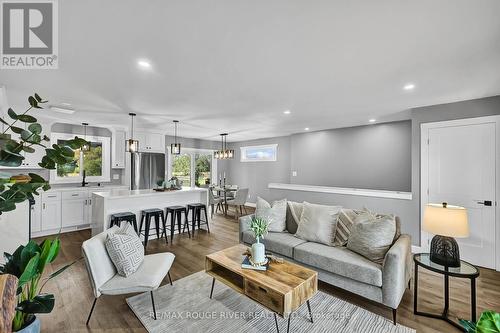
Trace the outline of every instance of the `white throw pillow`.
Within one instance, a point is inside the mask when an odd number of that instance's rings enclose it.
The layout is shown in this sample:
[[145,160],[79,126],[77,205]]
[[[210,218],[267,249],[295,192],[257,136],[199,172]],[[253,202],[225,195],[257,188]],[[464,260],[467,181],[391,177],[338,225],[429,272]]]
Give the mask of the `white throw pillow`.
[[287,200],[285,199],[274,201],[271,205],[265,200],[259,197],[257,197],[255,216],[259,218],[265,219],[269,224],[268,231],[273,232],[282,232],[286,230],[286,220]]
[[106,248],[108,253],[118,272],[118,274],[126,277],[137,271],[144,259],[144,248],[140,239],[132,227],[129,223],[122,223],[122,225],[117,232],[108,234],[105,243]]
[[324,244],[329,246],[333,246],[334,242],[338,215],[342,208],[341,206],[331,206],[312,204],[304,201],[302,213],[295,236],[304,240]]

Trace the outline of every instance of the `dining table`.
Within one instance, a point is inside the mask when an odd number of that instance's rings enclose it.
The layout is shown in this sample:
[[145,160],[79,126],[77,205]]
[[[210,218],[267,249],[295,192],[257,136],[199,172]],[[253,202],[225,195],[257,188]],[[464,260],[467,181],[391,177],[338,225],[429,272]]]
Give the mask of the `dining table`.
[[227,202],[228,194],[228,193],[232,193],[236,192],[238,188],[235,186],[228,185],[224,186],[218,186],[212,187],[212,190],[216,191],[218,196],[223,198],[223,203],[222,207],[223,207],[224,216],[227,216],[228,208]]

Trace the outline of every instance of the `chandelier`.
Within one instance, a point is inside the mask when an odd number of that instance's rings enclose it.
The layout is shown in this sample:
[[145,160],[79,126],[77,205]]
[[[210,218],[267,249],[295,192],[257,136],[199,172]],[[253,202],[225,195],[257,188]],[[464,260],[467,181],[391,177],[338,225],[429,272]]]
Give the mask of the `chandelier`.
[[214,152],[214,158],[217,159],[233,159],[234,155],[234,150],[232,149],[227,149],[227,133],[222,133],[224,134],[220,134],[221,138],[221,149]]

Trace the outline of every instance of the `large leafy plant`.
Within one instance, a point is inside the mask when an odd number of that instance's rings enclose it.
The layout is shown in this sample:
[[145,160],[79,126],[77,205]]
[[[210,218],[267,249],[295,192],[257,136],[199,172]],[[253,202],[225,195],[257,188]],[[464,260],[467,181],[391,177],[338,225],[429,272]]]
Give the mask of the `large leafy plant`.
[[[34,110],[43,109],[42,104],[48,103],[36,93],[28,98],[29,107],[22,113],[18,114],[11,108],[8,109],[7,114],[9,119],[0,118],[0,122],[4,125],[4,129],[0,134],[0,166],[12,167],[16,167],[20,166],[25,158],[25,154],[33,153],[35,151],[34,146],[40,146],[45,148],[45,154],[39,164],[42,168],[49,169],[55,169],[57,165],[64,165],[71,168],[76,168],[76,162],[74,159],[74,150],[88,144],[86,140],[77,137],[67,141],[63,144],[57,144],[47,147],[47,143],[51,140],[42,133],[42,126],[38,123],[36,118],[28,113]],[[0,213],[14,210],[17,204],[22,202],[38,194],[39,189],[47,190],[50,189],[48,181],[36,174],[31,173],[27,175],[7,176],[0,175]]]
[[471,321],[462,319],[459,320],[464,329],[468,333],[500,333],[500,313],[493,311],[484,311],[481,315],[479,321],[475,323]]
[[26,246],[19,246],[13,254],[4,253],[5,263],[0,269],[0,274],[12,274],[18,278],[18,284],[17,295],[18,301],[12,327],[14,331],[20,330],[31,323],[34,319],[36,313],[49,313],[54,309],[55,299],[53,294],[42,293],[45,283],[60,274],[74,263],[68,264],[48,275],[44,277],[43,274],[47,264],[52,263],[58,255],[60,248],[60,242],[57,238],[53,240],[47,239],[39,244],[31,240]]

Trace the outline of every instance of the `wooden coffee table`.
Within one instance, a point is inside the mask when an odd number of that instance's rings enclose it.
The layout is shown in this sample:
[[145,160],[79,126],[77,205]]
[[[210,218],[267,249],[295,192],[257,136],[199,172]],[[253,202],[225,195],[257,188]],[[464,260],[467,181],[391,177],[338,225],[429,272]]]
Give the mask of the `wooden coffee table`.
[[271,263],[267,271],[259,271],[241,268],[243,254],[248,247],[241,244],[206,256],[205,266],[207,274],[213,277],[210,298],[212,298],[214,286],[216,280],[230,287],[234,290],[254,300],[274,313],[276,328],[279,333],[277,315],[284,317],[288,316],[287,333],[290,328],[291,313],[305,303],[307,304],[311,322],[313,322],[312,312],[309,301],[317,292],[318,281],[317,272],[293,263],[285,261],[281,263]]

